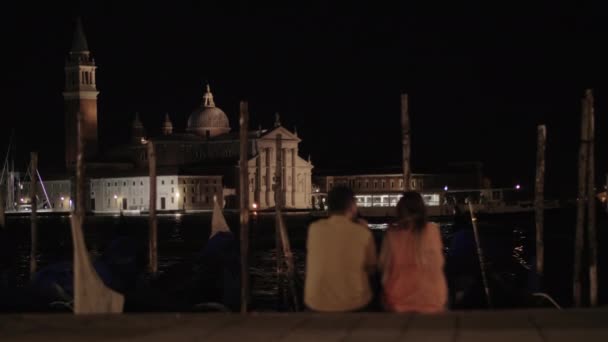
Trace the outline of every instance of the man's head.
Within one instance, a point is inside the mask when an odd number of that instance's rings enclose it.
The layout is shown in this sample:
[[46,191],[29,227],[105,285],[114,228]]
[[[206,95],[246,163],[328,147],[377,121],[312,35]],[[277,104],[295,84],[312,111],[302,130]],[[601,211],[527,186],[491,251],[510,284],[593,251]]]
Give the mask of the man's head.
[[328,209],[331,215],[344,215],[352,219],[357,216],[357,209],[356,200],[353,192],[350,188],[346,186],[338,185],[331,189],[328,194]]

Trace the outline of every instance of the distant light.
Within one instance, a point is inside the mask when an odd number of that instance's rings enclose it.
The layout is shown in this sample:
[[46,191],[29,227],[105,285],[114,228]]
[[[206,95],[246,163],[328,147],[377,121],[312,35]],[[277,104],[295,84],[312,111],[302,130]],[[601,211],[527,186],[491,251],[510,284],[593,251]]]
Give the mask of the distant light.
[[113,196],[115,200],[116,199],[119,197],[116,195]]
[[253,203],[252,206],[253,209],[257,209],[258,207],[257,203]]
[[179,192],[176,192],[175,195],[176,198],[179,198],[180,194],[179,196]]
[[69,202],[69,206],[72,207],[72,201],[70,198]]
[[520,190],[521,188],[521,187],[518,183],[515,187],[516,190]]
[[24,198],[22,198],[21,197],[20,202],[24,202]]
[[448,191],[448,186],[446,186],[448,185],[444,186],[444,191]]
[[61,197],[61,201],[64,201],[66,199],[63,197]]

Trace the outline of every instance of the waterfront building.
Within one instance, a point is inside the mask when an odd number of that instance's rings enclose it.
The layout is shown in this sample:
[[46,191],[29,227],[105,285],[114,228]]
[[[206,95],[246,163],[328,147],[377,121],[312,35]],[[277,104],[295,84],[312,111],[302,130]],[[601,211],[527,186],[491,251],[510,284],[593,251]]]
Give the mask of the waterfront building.
[[[157,170],[158,210],[197,210],[212,209],[213,195],[228,207],[237,207],[238,163],[240,156],[239,132],[233,132],[227,114],[216,104],[211,88],[207,83],[200,105],[188,116],[187,126],[181,131],[173,125],[170,115],[166,114],[161,124],[161,136],[149,136],[139,116],[135,113],[131,129],[131,139],[115,149],[100,154],[98,136],[97,97],[99,93],[96,83],[97,66],[93,58],[80,20],[78,20],[71,49],[66,60],[64,71],[66,80],[63,95],[65,103],[65,160],[66,172],[50,181],[45,179],[38,189],[38,204],[42,198],[48,210],[67,211],[73,209],[74,188],[72,183],[76,159],[78,116],[82,119],[82,134],[85,146],[86,176],[86,209],[95,212],[115,212],[123,210],[148,210],[149,183],[147,146],[151,141],[155,146]],[[308,209],[312,207],[312,163],[299,156],[299,145],[301,141],[296,132],[282,126],[278,113],[273,126],[249,131],[248,159],[249,179],[248,196],[252,209],[264,210],[275,206],[276,168],[276,157],[279,152],[284,162],[282,169],[283,188],[279,190],[285,207],[289,209]],[[28,192],[18,189],[19,195],[24,208],[29,201]],[[282,139],[282,150],[276,151],[277,135]],[[20,182],[22,186],[29,187],[28,182]]]

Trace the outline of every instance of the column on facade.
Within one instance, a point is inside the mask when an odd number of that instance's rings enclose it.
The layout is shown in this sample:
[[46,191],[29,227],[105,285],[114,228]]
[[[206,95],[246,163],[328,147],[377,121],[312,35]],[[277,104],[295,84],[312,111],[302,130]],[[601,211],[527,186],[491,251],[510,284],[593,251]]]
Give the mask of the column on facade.
[[281,193],[283,201],[282,201],[284,206],[286,207],[288,206],[287,199],[288,201],[288,196],[287,196],[289,184],[288,183],[288,177],[287,166],[288,162],[287,157],[287,148],[282,148],[282,159],[283,165],[281,166],[282,174],[282,186]]
[[267,208],[271,206],[273,202],[271,202],[272,196],[272,174],[274,173],[271,167],[272,149],[270,148],[266,148],[266,201]]
[[261,189],[262,179],[262,160],[263,156],[261,151],[260,151],[256,159],[256,164],[255,185],[255,189],[254,202],[259,206],[261,206],[261,196],[262,187]]
[[295,207],[296,205],[297,179],[297,172],[296,163],[297,153],[295,148],[291,148],[291,156],[292,184],[291,201],[293,206]]

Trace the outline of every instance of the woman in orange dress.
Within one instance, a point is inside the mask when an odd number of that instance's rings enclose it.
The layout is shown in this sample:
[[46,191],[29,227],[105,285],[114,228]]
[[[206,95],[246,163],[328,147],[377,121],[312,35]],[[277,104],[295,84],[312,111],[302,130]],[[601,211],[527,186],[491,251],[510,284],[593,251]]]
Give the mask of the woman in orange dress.
[[383,301],[387,311],[400,312],[438,313],[446,310],[447,296],[447,286],[444,271],[444,259],[442,242],[438,225],[428,222],[426,216],[426,209],[421,195],[416,192],[405,192],[397,205],[398,222],[388,229],[384,238],[379,261],[382,273]]

